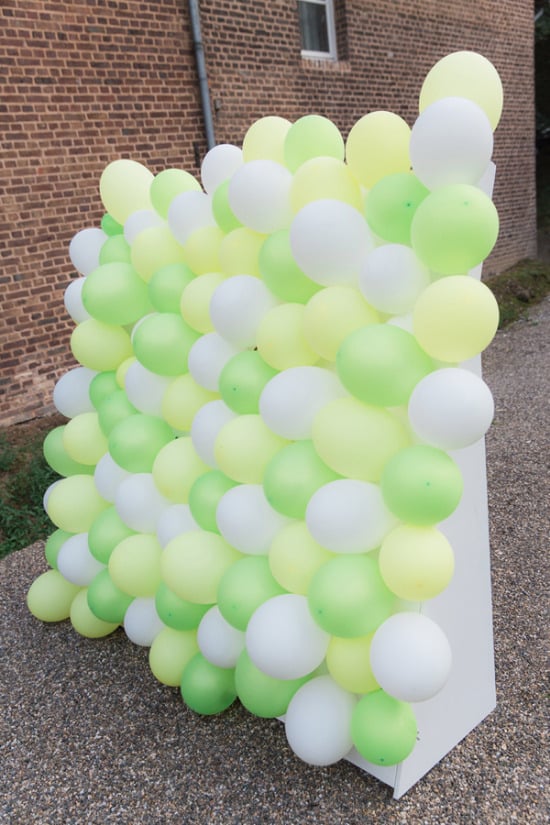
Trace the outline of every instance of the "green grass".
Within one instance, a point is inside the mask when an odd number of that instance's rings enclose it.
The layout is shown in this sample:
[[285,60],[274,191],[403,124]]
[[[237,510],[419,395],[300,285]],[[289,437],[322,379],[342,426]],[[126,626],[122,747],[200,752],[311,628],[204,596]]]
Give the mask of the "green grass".
[[500,317],[499,328],[503,328],[513,322],[526,317],[530,306],[539,302],[550,292],[550,264],[541,261],[527,259],[519,262],[507,271],[489,278],[485,282],[495,296],[499,305]]

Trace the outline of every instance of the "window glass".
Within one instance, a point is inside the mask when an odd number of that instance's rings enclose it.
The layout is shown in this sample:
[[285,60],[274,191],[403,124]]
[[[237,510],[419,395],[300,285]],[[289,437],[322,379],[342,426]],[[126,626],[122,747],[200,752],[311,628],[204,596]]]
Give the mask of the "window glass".
[[325,3],[312,2],[301,0],[298,3],[300,25],[302,44],[302,49],[306,51],[330,53],[330,47],[328,31],[327,9]]

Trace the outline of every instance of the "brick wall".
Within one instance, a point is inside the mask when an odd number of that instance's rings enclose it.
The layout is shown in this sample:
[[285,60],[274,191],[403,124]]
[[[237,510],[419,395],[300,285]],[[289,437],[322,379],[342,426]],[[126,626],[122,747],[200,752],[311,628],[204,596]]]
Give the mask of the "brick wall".
[[[55,379],[74,364],[69,349],[70,322],[63,309],[63,292],[73,272],[68,255],[69,240],[83,227],[97,225],[103,213],[98,194],[99,177],[106,164],[117,157],[134,157],[156,172],[173,165],[197,173],[197,163],[206,150],[186,0],[73,0],[69,3],[52,0],[3,0],[0,10],[0,128],[2,141],[0,191],[4,219],[0,225],[0,278],[2,314],[0,320],[0,418],[5,423],[31,418],[51,411],[51,394]],[[495,194],[502,226],[498,243],[485,271],[497,271],[536,251],[535,223],[532,4],[523,0],[470,0],[450,6],[433,0],[336,1],[336,18],[341,61],[329,63],[301,59],[295,0],[201,0],[203,35],[218,142],[240,143],[249,124],[262,115],[276,114],[293,119],[312,111],[332,118],[345,134],[360,115],[377,108],[391,109],[412,123],[423,76],[438,58],[455,49],[473,49],[486,55],[500,71],[505,91],[505,112],[496,134],[497,185]]]

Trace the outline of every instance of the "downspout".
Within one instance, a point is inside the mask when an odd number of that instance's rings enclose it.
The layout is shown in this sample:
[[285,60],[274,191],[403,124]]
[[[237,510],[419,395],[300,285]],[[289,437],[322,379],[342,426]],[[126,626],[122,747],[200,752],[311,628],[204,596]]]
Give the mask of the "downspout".
[[198,0],[189,0],[189,10],[193,42],[195,54],[201,102],[202,107],[205,131],[208,149],[212,149],[216,144],[208,84],[207,72],[201,33],[199,5]]

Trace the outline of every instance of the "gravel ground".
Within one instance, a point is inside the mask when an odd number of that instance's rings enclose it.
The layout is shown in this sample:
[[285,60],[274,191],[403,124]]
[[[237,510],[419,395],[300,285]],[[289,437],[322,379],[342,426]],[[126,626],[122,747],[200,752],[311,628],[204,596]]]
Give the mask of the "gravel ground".
[[399,801],[392,800],[392,790],[346,762],[324,769],[308,767],[289,751],[281,723],[257,719],[236,705],[220,717],[202,718],[185,709],[177,691],[157,683],[147,666],[147,652],[129,643],[121,630],[107,639],[93,642],[77,635],[67,622],[46,626],[29,616],[24,601],[29,584],[46,568],[40,543],[14,554],[0,563],[1,604],[0,825],[123,825],[208,824],[269,825],[404,823],[412,825],[451,825],[516,823],[537,825],[548,822],[548,752],[544,678],[544,620],[547,614],[549,511],[548,459],[550,452],[548,401],[550,386],[550,301],[531,309],[530,318],[500,332],[484,358],[484,375],[496,398],[496,418],[487,440],[498,707],[493,713]]

